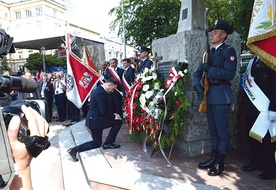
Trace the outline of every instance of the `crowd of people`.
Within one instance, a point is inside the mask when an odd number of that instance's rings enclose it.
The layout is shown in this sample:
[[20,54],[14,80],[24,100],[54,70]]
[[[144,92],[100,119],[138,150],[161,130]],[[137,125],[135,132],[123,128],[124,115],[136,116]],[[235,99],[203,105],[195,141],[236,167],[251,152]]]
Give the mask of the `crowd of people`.
[[[35,76],[33,76],[30,72],[26,72],[21,76],[27,79],[36,81],[38,86],[37,90],[35,92],[29,93],[13,91],[10,93],[10,97],[11,101],[24,100],[45,100],[47,103],[46,110],[46,118],[49,123],[53,120],[63,122],[67,119],[71,122],[78,122],[80,119],[80,110],[71,102],[66,98],[66,74],[61,70],[53,73],[42,72]],[[83,115],[81,116],[85,117],[87,113],[88,107],[87,102],[82,106]],[[53,112],[56,113],[53,116]]]

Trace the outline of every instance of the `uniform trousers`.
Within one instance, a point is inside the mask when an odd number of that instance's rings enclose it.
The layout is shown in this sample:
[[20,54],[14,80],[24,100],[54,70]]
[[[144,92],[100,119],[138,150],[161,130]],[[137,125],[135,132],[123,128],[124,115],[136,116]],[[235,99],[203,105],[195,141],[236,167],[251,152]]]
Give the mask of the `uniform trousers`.
[[207,116],[209,131],[211,137],[211,141],[212,149],[216,151],[220,154],[226,154],[228,149],[230,140],[229,129],[229,123],[230,105],[232,104],[207,104]]

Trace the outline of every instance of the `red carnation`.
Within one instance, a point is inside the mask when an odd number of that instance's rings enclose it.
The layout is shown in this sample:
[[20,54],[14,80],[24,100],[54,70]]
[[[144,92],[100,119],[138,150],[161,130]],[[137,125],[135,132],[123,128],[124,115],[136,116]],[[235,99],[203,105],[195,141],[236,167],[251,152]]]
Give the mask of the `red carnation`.
[[176,105],[178,108],[181,104],[181,101],[179,100],[180,99],[176,100]]
[[134,95],[134,98],[138,98],[139,96],[139,92],[137,90]]

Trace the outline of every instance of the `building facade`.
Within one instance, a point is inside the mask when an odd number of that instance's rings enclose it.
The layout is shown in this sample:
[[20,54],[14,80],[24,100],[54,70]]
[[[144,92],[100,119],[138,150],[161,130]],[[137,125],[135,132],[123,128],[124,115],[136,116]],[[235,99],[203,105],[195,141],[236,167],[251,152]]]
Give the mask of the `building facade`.
[[[66,13],[67,9],[64,0],[5,0],[0,2],[0,29],[5,29],[10,36],[14,38],[13,42],[15,43],[16,53],[8,54],[7,57],[9,65],[13,72],[16,72],[23,68],[29,55],[40,51],[45,48],[44,54],[53,54],[58,49],[62,42],[54,47],[49,48],[43,43],[46,41],[53,40],[57,38],[63,38],[67,29],[71,35],[91,41],[91,48],[88,42],[88,47],[91,51],[90,53],[92,56],[95,64],[98,65],[103,61],[116,57],[120,61],[125,57],[130,57],[133,55],[134,49],[128,46],[127,49],[128,54],[124,57],[122,52],[123,48],[123,43],[117,42],[101,38],[100,34],[96,32],[87,29],[70,23],[66,24]],[[82,51],[82,47],[80,47],[80,52]],[[35,42],[36,46],[32,46]],[[53,44],[58,42],[53,41]],[[105,46],[102,48],[102,43]],[[97,54],[92,54],[97,51]],[[94,56],[99,56],[94,58]]]

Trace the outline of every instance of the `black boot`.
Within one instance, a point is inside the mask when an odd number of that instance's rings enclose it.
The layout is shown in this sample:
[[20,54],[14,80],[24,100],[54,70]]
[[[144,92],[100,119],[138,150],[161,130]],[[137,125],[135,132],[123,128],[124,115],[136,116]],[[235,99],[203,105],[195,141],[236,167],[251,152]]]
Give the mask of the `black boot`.
[[211,176],[217,176],[221,174],[222,172],[223,170],[224,172],[224,163],[225,155],[223,154],[219,154],[217,160],[212,168],[209,170],[208,175]]
[[212,153],[211,158],[205,162],[203,163],[201,163],[197,166],[201,169],[205,169],[212,168],[216,161],[218,153],[216,150],[213,150]]

